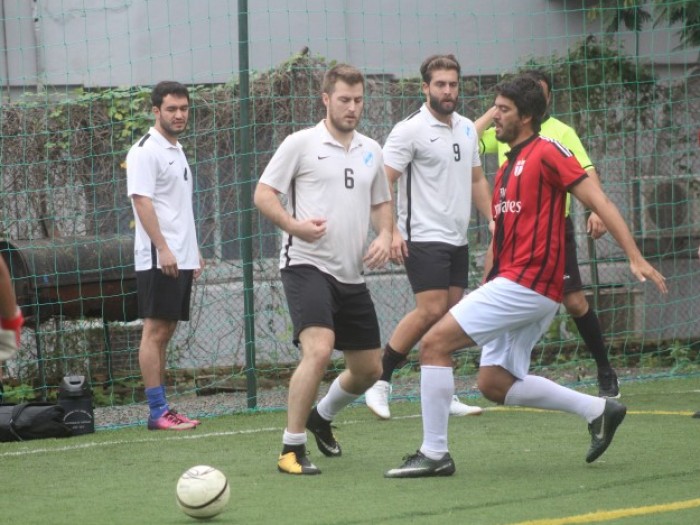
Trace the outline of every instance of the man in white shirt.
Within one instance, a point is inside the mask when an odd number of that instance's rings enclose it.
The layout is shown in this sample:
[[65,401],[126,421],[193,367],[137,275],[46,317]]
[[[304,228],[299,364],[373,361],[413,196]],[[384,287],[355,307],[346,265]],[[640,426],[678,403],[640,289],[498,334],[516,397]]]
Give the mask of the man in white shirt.
[[187,430],[195,428],[199,422],[171,409],[166,401],[165,380],[166,350],[179,321],[189,321],[190,299],[193,279],[199,276],[205,264],[198,249],[192,201],[193,189],[192,173],[177,137],[186,129],[189,111],[189,93],[185,86],[177,82],[163,81],[156,85],[151,94],[152,110],[155,116],[155,125],[133,145],[127,156],[127,192],[132,202],[136,226],[134,251],[137,282],[139,317],[144,319],[141,343],[139,349],[139,361],[150,411],[147,426],[149,430]]
[[[351,65],[339,64],[327,71],[323,81],[322,98],[327,110],[326,118],[314,127],[296,132],[287,137],[274,154],[257,185],[254,201],[259,210],[283,231],[280,265],[282,280],[294,329],[293,342],[300,347],[301,359],[290,381],[287,420],[278,467],[279,472],[295,475],[313,475],[321,472],[306,456],[307,429],[312,433],[321,452],[328,457],[341,456],[341,449],[331,429],[331,422],[339,411],[361,395],[377,380],[381,371],[381,355],[379,326],[373,302],[363,276],[365,266],[370,269],[382,267],[389,260],[393,222],[390,190],[383,167],[381,147],[374,140],[355,131],[362,113],[364,97],[364,75]],[[327,394],[311,409],[334,349],[343,351],[346,367],[330,386]],[[365,250],[370,219],[377,236]],[[280,202],[279,194],[287,195],[286,206]]]
[[[490,190],[481,166],[476,129],[472,121],[456,113],[460,76],[460,66],[454,55],[436,55],[427,58],[421,66],[422,88],[426,101],[420,109],[394,127],[383,148],[385,167],[391,185],[398,181],[397,221],[392,240],[392,260],[404,264],[417,306],[400,321],[385,348],[383,358],[383,372],[380,379],[365,395],[367,406],[381,419],[390,419],[389,400],[393,370],[405,362],[406,356],[433,324],[461,299],[467,287],[469,262],[468,235],[472,199],[482,215],[491,221]],[[451,415],[479,415],[482,408],[464,404],[454,395],[450,409]]]

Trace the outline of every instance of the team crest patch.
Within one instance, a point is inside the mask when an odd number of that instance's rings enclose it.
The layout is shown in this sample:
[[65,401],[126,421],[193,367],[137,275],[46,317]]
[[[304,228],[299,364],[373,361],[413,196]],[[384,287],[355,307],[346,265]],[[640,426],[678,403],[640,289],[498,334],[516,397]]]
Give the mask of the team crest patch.
[[365,152],[363,156],[363,160],[364,164],[368,167],[372,167],[374,164],[374,154],[371,152]]
[[517,161],[513,172],[516,177],[520,176],[524,169],[525,164],[526,160],[521,160]]

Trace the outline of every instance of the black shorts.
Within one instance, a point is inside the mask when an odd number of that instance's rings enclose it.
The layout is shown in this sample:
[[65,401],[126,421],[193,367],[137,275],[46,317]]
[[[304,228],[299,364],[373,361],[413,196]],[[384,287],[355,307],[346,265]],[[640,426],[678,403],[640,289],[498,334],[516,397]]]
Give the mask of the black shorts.
[[335,350],[372,350],[380,347],[380,334],[378,321],[372,299],[366,284],[349,284],[341,283],[331,276],[310,265],[296,265],[281,269],[281,279],[283,284],[294,329],[293,341],[298,347],[300,331],[308,327],[317,326],[330,328],[335,334]]
[[456,246],[441,242],[407,242],[409,256],[404,261],[407,275],[414,294],[429,290],[446,290],[451,287],[467,288],[468,284],[469,256],[468,245]]
[[159,268],[136,272],[138,304],[138,314],[141,319],[150,318],[180,321],[188,321],[190,317],[190,301],[194,270],[180,270],[177,278],[165,276]]
[[577,246],[575,236],[575,231],[573,221],[567,216],[565,220],[565,257],[564,280],[564,287],[563,291],[565,295],[582,289],[582,285],[577,256]]

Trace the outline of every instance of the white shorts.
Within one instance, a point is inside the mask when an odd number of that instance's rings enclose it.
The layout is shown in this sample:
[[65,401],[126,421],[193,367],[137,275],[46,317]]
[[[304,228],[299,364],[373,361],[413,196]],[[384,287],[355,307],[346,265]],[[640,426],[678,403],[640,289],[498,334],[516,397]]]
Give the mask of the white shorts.
[[530,289],[504,278],[500,277],[487,283],[465,296],[450,312],[465,333],[478,345],[482,347],[480,366],[502,366],[517,378],[522,379],[528,374],[532,349],[550,325],[559,307],[558,303]]

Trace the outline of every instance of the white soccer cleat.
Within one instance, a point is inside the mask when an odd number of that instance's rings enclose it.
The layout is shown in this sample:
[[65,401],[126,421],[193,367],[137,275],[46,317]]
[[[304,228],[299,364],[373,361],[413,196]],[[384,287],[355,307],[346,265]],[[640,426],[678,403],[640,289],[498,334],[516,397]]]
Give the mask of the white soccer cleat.
[[389,398],[391,391],[391,385],[388,381],[379,380],[365,392],[365,402],[369,409],[377,416],[382,419],[390,419],[391,415],[389,407]]
[[449,415],[454,416],[481,415],[483,411],[482,407],[468,405],[460,402],[458,396],[454,395],[450,407]]

